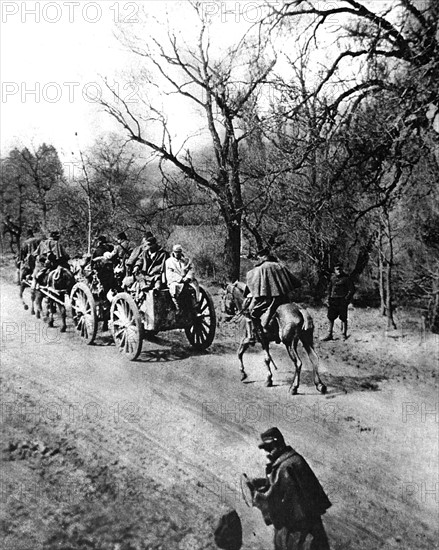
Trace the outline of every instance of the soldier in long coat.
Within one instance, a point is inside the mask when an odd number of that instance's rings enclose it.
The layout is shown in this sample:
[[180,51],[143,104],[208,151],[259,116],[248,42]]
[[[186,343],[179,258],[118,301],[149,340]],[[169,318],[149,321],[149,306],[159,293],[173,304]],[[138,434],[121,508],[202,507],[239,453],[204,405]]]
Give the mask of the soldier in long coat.
[[278,306],[289,301],[289,294],[301,285],[300,281],[295,277],[287,267],[279,263],[274,256],[271,255],[269,250],[265,248],[258,251],[259,263],[251,270],[247,274],[247,286],[250,292],[251,299],[248,304],[248,310],[257,330],[260,329],[262,333],[266,333],[270,322],[273,317]]
[[165,285],[165,262],[169,256],[168,252],[161,248],[158,244],[156,238],[152,236],[145,239],[145,248],[138,259],[134,268],[133,273],[141,272],[142,276],[141,289],[146,290],[154,289],[159,290]]
[[328,498],[314,473],[304,458],[291,447],[286,445],[282,434],[278,428],[271,428],[261,435],[262,443],[258,446],[267,453],[268,464],[266,470],[266,480],[257,479],[248,482],[253,498],[253,505],[261,510],[266,524],[274,526],[274,544],[275,550],[301,550],[311,540],[310,550],[329,550],[329,542],[322,521],[321,517],[331,505]]
[[32,229],[28,229],[25,240],[21,243],[18,258],[20,265],[20,270],[28,270],[32,271],[35,266],[35,257],[34,253],[38,246],[41,241],[41,238],[35,237]]
[[70,258],[63,245],[59,242],[60,236],[60,232],[56,230],[51,232],[49,238],[40,242],[37,248],[33,254],[37,257],[41,255],[48,256],[51,254],[53,255],[56,266],[60,265],[60,266],[64,267],[70,271],[70,267],[68,261]]

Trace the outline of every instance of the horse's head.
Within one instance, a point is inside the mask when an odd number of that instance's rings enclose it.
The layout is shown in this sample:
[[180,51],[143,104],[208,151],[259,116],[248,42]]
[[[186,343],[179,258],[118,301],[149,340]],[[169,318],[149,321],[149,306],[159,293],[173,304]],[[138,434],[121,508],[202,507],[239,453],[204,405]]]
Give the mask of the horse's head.
[[232,284],[226,284],[225,291],[222,300],[222,310],[226,316],[231,317],[237,313],[237,309],[233,297]]
[[226,316],[232,317],[237,314],[242,308],[243,299],[244,299],[245,284],[238,281],[233,282],[226,285],[225,290],[222,301],[222,309]]

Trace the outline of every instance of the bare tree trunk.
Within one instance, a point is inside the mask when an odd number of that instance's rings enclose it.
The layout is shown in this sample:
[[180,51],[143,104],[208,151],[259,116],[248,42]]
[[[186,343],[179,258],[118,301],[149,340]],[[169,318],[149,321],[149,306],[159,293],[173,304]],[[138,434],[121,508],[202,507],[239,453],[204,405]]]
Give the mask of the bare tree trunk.
[[397,328],[394,320],[393,313],[392,279],[393,263],[394,259],[393,242],[393,237],[391,233],[390,221],[388,213],[386,211],[386,217],[388,237],[388,256],[386,264],[386,301],[385,299],[386,306],[387,328],[388,330]]
[[379,228],[378,255],[379,281],[380,307],[381,315],[385,316],[386,314],[385,285],[384,284],[385,260],[383,246],[383,242],[382,227],[380,223]]
[[42,210],[42,219],[43,231],[46,235],[48,229],[47,222],[47,207],[46,202],[43,198],[41,206]]
[[240,279],[240,260],[241,238],[241,223],[227,223],[227,235],[224,248],[226,275],[228,281],[235,281]]
[[437,272],[437,276],[433,278],[432,285],[432,293],[431,306],[429,314],[429,321],[431,333],[432,332],[436,334],[439,334],[439,277]]

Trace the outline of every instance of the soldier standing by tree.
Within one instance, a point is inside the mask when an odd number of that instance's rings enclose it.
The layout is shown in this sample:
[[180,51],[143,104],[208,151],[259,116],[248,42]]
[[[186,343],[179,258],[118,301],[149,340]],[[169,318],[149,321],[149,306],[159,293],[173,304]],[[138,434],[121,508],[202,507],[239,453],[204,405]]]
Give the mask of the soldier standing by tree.
[[322,341],[329,341],[333,339],[333,333],[334,321],[339,317],[343,324],[343,339],[347,340],[348,320],[348,306],[353,297],[355,292],[355,288],[351,279],[343,270],[343,264],[337,263],[334,267],[334,274],[331,278],[328,290],[328,311],[327,315],[329,320],[329,328],[327,336]]

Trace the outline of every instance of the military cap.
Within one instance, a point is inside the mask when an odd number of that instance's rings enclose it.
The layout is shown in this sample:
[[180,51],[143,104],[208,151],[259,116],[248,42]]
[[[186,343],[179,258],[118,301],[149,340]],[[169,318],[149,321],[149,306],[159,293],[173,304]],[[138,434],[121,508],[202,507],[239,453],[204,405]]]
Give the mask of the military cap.
[[157,244],[157,241],[155,237],[154,236],[150,236],[145,239],[145,243],[148,245],[153,245]]
[[267,247],[262,247],[257,250],[256,254],[258,257],[269,256],[271,255],[271,252],[269,248]]
[[274,443],[277,446],[285,446],[285,441],[283,435],[277,427],[272,427],[261,434],[261,438],[262,442],[257,446],[262,449],[271,447]]

